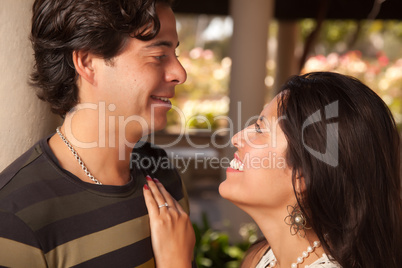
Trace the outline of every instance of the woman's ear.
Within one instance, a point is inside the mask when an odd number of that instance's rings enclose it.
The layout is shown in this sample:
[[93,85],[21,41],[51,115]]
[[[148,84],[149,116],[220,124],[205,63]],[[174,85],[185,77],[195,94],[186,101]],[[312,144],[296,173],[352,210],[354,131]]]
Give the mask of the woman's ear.
[[295,183],[295,187],[296,193],[300,199],[301,196],[302,197],[306,189],[305,180],[303,176],[297,176]]
[[88,52],[83,51],[79,50],[81,51],[74,51],[72,57],[73,55],[73,62],[77,73],[84,79],[89,83],[92,84],[94,83],[94,79],[95,75],[93,65],[93,58],[94,58],[93,54]]

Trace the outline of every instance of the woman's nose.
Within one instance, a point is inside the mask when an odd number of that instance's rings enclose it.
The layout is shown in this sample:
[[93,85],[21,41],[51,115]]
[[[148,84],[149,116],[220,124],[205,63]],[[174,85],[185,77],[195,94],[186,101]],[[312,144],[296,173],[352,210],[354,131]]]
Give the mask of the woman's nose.
[[244,131],[241,131],[237,133],[231,138],[231,142],[235,147],[240,148],[242,145],[242,132]]

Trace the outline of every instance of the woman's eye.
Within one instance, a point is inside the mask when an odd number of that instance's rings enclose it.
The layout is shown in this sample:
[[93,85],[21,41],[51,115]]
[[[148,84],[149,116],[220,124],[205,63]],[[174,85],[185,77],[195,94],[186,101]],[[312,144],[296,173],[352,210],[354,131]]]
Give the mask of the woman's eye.
[[255,125],[255,131],[258,133],[262,133],[262,131],[260,127],[256,122]]

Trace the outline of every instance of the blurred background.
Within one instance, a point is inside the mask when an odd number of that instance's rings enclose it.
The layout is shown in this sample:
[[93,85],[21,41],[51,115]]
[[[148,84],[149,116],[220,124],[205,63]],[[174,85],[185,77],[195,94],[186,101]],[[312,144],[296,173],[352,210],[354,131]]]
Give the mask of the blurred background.
[[[219,197],[218,190],[219,183],[225,179],[225,169],[230,163],[221,159],[232,159],[234,150],[229,141],[230,137],[251,123],[252,118],[259,114],[265,103],[269,102],[279,87],[291,75],[315,71],[332,71],[354,76],[374,90],[391,109],[400,130],[402,126],[402,1],[397,0],[204,0],[176,0],[174,6],[180,43],[177,53],[188,74],[186,83],[177,87],[172,109],[168,115],[168,125],[165,130],[146,137],[165,149],[176,165],[188,189],[191,206],[191,216],[197,235],[196,259],[199,267],[238,267],[245,250],[260,234],[252,220],[237,208]],[[0,159],[0,171],[40,138],[53,132],[60,120],[49,112],[47,105],[37,100],[33,90],[29,89],[27,83],[32,64],[32,52],[28,38],[32,0],[0,0],[0,75],[0,143],[3,149]],[[218,160],[219,164],[211,161]]]
[[[227,129],[233,126],[225,120],[216,120],[223,116],[235,121],[239,120],[239,106],[230,104],[241,100],[243,111],[248,109],[248,116],[258,114],[290,75],[318,71],[332,71],[356,77],[375,91],[391,109],[400,131],[402,128],[402,28],[401,1],[345,1],[300,1],[292,0],[262,1],[205,1],[199,2],[179,0],[175,5],[180,43],[178,52],[179,58],[188,73],[188,79],[186,83],[177,87],[174,103],[184,115],[180,115],[173,109],[169,114],[169,126],[160,135],[176,135],[184,129],[194,144],[210,144],[204,156],[206,160],[212,156],[231,158],[233,150],[228,146],[216,149],[215,144],[228,144],[228,138],[233,134]],[[197,253],[199,267],[237,267],[246,247],[260,235],[252,220],[219,197],[218,190],[219,183],[226,178],[221,168],[203,167],[196,162],[200,159],[195,155],[203,152],[192,145],[181,144],[166,150],[174,154],[193,158],[194,162],[186,169],[180,169],[189,191],[193,221],[200,232]],[[253,74],[257,68],[264,69],[264,74]],[[242,118],[240,125],[245,128],[248,118]],[[259,100],[245,103],[252,95]],[[250,79],[259,79],[260,84],[251,84]],[[251,62],[243,59],[239,54],[252,58]],[[235,76],[244,80],[239,87]],[[211,139],[212,132],[221,134]],[[258,46],[254,42],[264,43],[264,47]],[[160,144],[167,142],[160,138]],[[241,67],[233,66],[236,62]],[[180,153],[178,148],[187,154]]]

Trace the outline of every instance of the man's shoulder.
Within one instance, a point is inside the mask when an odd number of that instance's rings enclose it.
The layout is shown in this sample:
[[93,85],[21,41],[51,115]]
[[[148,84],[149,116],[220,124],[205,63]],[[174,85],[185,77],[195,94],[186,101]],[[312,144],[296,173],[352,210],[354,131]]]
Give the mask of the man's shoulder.
[[33,163],[43,154],[43,150],[38,142],[29,149],[15,160],[7,167],[0,173],[0,190],[6,185],[16,176],[21,173],[22,170],[30,169],[34,168]]

